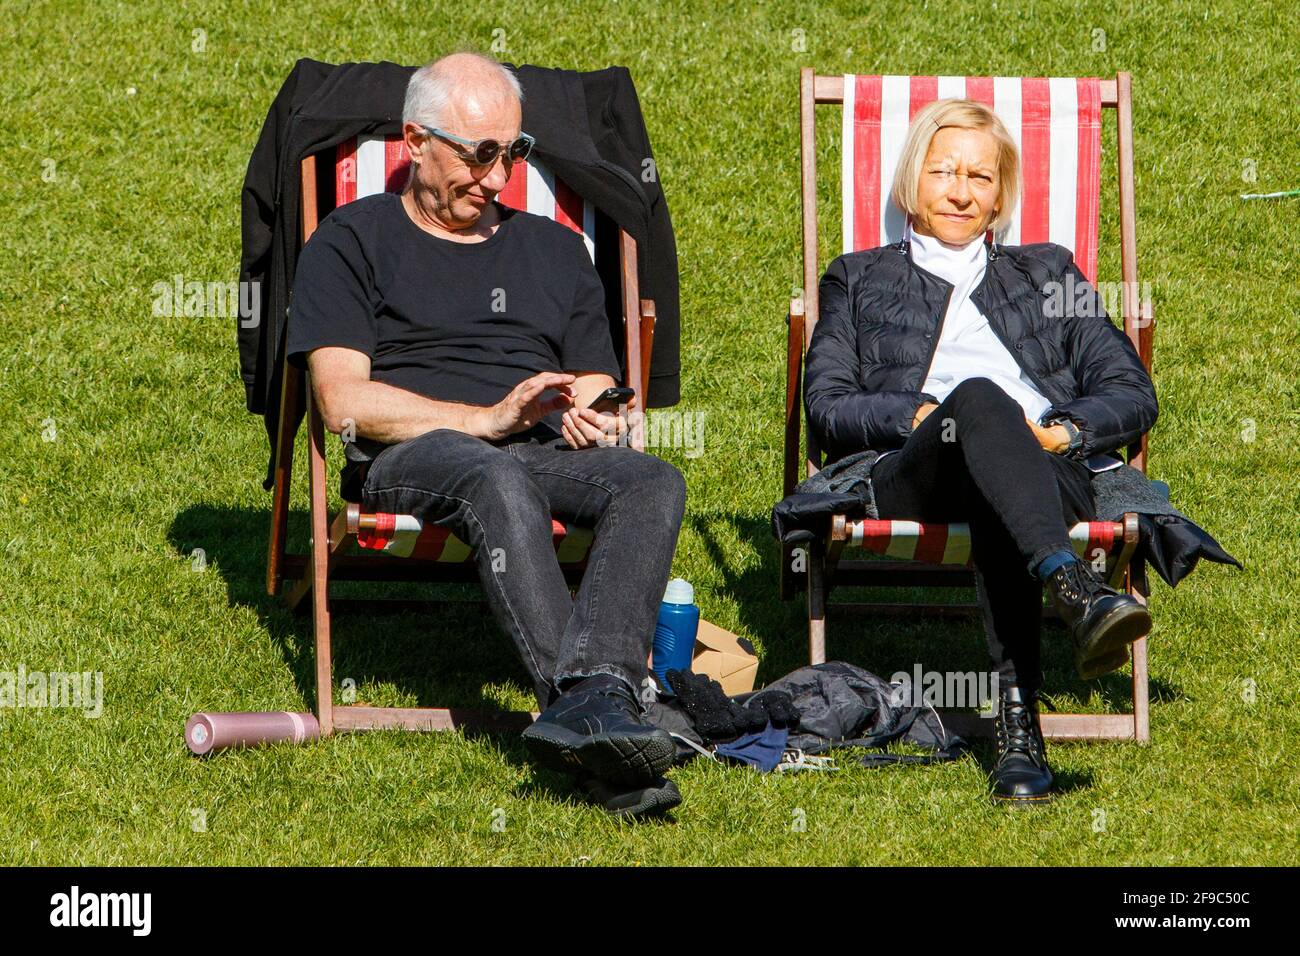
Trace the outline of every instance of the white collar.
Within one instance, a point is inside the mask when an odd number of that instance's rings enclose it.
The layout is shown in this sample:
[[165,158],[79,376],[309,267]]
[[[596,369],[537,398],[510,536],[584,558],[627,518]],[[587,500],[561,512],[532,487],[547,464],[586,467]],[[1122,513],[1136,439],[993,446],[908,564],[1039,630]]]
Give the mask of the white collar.
[[986,263],[986,254],[983,234],[972,239],[966,246],[956,249],[946,245],[936,238],[914,232],[909,218],[905,230],[905,241],[910,242],[912,259],[915,265],[956,285],[983,271]]

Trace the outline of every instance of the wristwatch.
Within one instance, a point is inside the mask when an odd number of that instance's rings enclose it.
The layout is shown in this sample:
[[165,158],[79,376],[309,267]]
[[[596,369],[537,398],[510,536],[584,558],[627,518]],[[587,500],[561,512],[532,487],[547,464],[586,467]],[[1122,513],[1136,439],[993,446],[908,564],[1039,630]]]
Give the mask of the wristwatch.
[[1066,451],[1071,453],[1076,451],[1082,446],[1082,436],[1080,431],[1073,421],[1068,418],[1061,417],[1049,420],[1046,424],[1049,426],[1059,424],[1065,428],[1069,437],[1069,443]]

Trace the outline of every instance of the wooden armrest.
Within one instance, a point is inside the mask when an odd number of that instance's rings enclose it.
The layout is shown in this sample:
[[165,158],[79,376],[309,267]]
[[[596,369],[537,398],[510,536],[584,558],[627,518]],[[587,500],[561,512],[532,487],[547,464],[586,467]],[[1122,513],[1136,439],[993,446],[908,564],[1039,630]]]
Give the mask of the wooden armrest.
[[642,298],[640,302],[640,343],[641,365],[641,381],[644,392],[642,412],[646,410],[645,405],[648,401],[648,393],[650,381],[653,343],[656,320],[656,311],[654,299]]

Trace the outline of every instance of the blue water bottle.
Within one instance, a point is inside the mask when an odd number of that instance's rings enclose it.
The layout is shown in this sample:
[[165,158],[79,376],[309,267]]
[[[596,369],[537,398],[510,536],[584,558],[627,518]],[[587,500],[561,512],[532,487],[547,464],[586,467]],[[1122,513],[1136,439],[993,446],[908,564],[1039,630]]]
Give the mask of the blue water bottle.
[[666,678],[667,670],[687,670],[691,668],[700,615],[699,609],[694,603],[693,586],[682,578],[674,578],[668,583],[658,617],[653,640],[652,667],[661,688],[666,691],[672,690]]

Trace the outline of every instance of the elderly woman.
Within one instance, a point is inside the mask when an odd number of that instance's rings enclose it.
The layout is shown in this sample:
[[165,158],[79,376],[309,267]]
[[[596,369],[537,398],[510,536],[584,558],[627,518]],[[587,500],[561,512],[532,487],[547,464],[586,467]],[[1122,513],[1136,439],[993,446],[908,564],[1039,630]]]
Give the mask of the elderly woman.
[[[1118,465],[1110,453],[1139,438],[1157,419],[1154,385],[1129,340],[1111,323],[1066,248],[1050,243],[1004,247],[985,238],[1011,220],[1019,193],[1019,161],[1014,141],[992,111],[973,100],[940,100],[920,110],[909,128],[891,197],[909,218],[901,243],[842,256],[831,264],[820,283],[820,315],[808,354],[805,398],[809,425],[831,461],[868,449],[880,452],[870,476],[880,517],[969,524],[979,600],[1000,687],[996,760],[990,778],[994,799],[1041,802],[1053,793],[1035,702],[1040,682],[1040,614],[1044,584],[1068,627],[1081,676],[1094,677],[1123,666],[1131,642],[1149,631],[1150,618],[1140,602],[1109,587],[1071,548],[1069,526],[1095,517],[1090,473]],[[1076,291],[1065,316],[1045,306],[1062,287]]]

